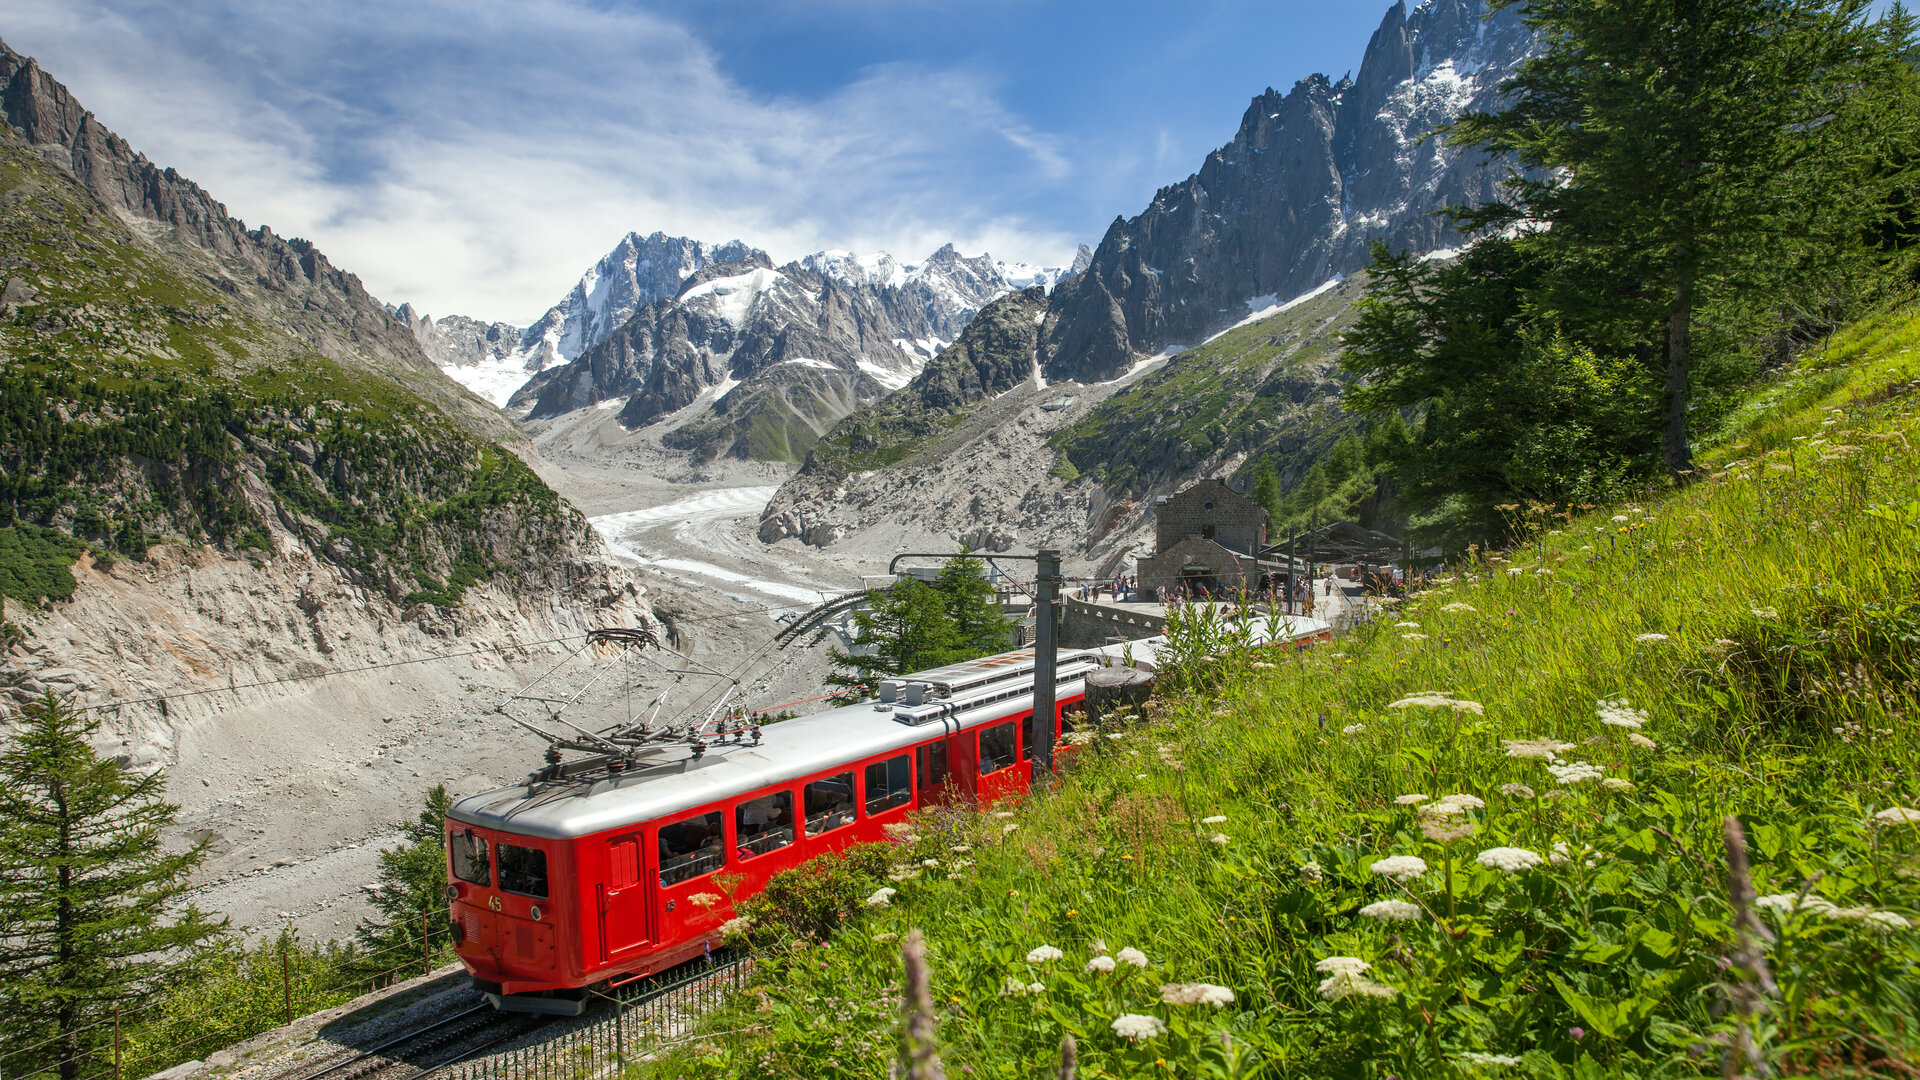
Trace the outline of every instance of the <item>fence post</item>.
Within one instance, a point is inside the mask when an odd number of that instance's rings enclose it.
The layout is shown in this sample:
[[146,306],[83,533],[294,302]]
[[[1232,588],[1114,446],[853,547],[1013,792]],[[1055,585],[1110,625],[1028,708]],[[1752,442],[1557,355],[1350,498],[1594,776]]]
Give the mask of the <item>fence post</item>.
[[423,904],[421,925],[424,972],[430,975],[432,968],[431,952],[428,934],[428,925],[431,914],[431,909]]
[[114,1080],[120,1080],[121,1076],[121,1007],[116,1005],[114,1011],[114,1025],[113,1029],[114,1051]]

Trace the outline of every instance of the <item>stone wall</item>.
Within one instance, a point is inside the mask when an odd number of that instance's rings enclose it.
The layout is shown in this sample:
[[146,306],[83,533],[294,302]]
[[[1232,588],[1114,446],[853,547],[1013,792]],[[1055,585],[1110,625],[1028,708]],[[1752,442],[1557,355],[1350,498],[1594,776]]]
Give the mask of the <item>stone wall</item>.
[[1175,544],[1194,536],[1210,539],[1235,552],[1252,555],[1265,545],[1267,512],[1256,502],[1231,490],[1221,480],[1200,480],[1156,506],[1156,552],[1165,552]]
[[1159,554],[1138,561],[1138,588],[1142,599],[1155,599],[1154,589],[1158,588],[1162,599],[1181,586],[1184,570],[1189,567],[1203,568],[1211,586],[1228,590],[1258,590],[1261,572],[1256,558],[1239,554],[1216,542],[1197,536],[1191,536],[1165,548]]

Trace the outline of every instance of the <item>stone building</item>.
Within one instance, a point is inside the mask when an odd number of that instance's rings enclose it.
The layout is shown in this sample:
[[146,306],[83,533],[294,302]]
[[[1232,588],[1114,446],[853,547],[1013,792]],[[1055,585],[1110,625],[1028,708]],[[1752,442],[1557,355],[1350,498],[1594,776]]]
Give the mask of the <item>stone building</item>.
[[1188,594],[1260,590],[1264,574],[1280,568],[1265,566],[1256,555],[1266,544],[1267,511],[1255,501],[1237,493],[1217,479],[1205,479],[1159,501],[1155,509],[1155,555],[1137,561],[1138,587],[1143,598],[1170,595],[1184,589]]

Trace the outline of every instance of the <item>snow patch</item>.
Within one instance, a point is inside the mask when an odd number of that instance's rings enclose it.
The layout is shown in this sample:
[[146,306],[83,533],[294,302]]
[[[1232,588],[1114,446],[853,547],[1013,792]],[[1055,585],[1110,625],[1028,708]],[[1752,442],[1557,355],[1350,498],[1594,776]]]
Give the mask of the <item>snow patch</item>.
[[510,399],[530,378],[524,356],[510,355],[502,358],[485,360],[477,364],[448,366],[441,368],[449,377],[498,407],[505,407]]
[[1320,296],[1333,289],[1345,280],[1345,275],[1337,275],[1313,289],[1282,303],[1275,303],[1276,294],[1269,294],[1249,299],[1247,303],[1252,310],[1247,316],[1235,324],[1204,339],[1209,342],[1231,331],[1279,314]]
[[779,272],[766,269],[756,269],[745,274],[709,280],[693,287],[680,296],[680,301],[684,306],[707,298],[721,317],[736,327],[740,326],[759,297],[776,284],[786,279]]
[[788,364],[839,372],[838,366],[828,362],[806,357],[797,357],[782,361],[781,365]]
[[890,391],[899,389],[911,381],[911,374],[890,370],[863,358],[855,362],[858,368]]

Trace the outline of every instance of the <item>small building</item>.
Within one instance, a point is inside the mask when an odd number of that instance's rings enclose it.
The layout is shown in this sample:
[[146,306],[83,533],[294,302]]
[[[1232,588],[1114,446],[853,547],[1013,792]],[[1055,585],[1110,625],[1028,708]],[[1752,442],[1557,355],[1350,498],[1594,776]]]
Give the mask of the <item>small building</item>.
[[1267,512],[1255,501],[1234,491],[1217,478],[1198,481],[1176,494],[1159,500],[1155,508],[1155,555],[1137,561],[1138,587],[1142,598],[1173,595],[1184,591],[1188,595],[1259,591],[1270,568],[1264,567],[1257,555],[1266,544]]

